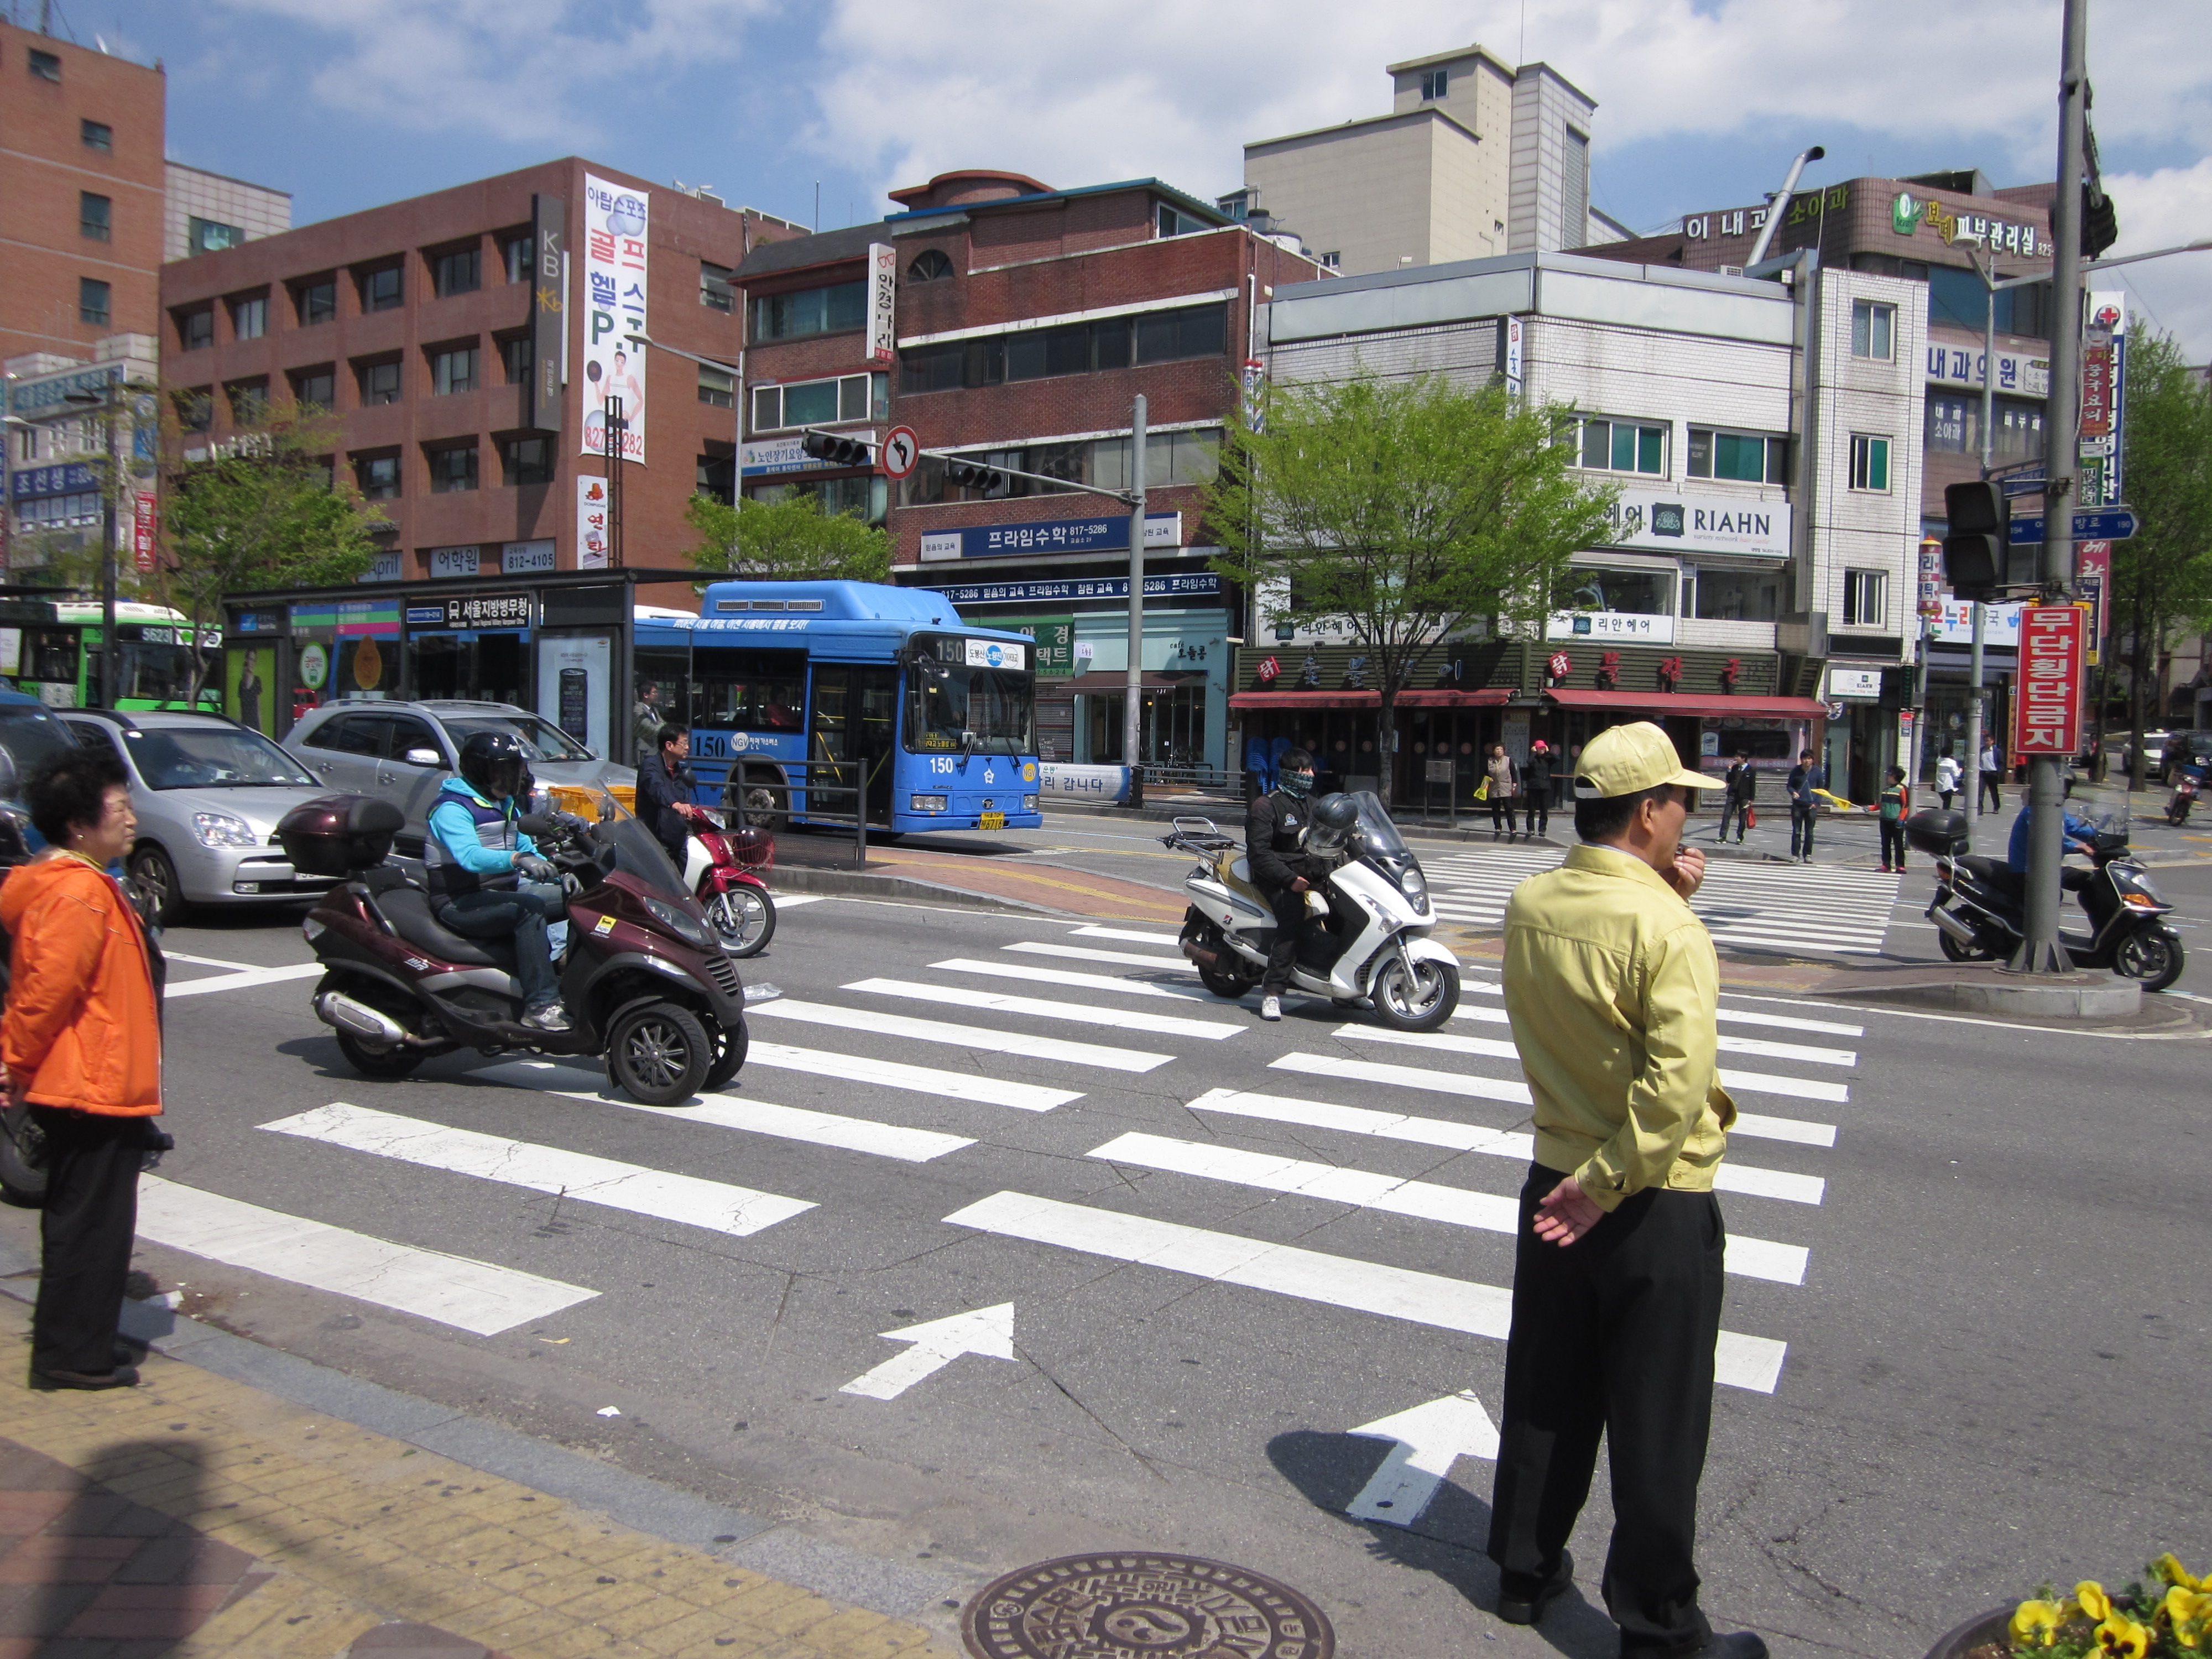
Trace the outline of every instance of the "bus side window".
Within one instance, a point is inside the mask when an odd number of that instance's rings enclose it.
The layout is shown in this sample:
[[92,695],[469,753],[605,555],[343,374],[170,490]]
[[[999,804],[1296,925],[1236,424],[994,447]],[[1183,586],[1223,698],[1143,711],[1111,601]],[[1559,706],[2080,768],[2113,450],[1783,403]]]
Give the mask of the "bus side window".
[[76,684],[79,674],[79,630],[74,627],[27,629],[23,634],[23,678]]

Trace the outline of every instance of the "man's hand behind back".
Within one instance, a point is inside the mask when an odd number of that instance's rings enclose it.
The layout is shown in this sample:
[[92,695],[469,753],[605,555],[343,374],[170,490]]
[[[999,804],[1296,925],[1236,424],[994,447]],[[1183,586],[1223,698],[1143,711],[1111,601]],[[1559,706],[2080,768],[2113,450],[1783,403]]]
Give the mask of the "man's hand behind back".
[[1602,1217],[1605,1212],[1584,1194],[1575,1177],[1570,1175],[1540,1200],[1531,1227],[1538,1238],[1563,1247],[1572,1244],[1589,1232]]

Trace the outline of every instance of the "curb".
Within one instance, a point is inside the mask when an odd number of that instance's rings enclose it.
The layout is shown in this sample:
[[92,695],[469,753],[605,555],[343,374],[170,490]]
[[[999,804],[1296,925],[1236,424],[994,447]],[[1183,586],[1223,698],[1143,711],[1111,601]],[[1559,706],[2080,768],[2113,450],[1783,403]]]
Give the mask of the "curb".
[[773,890],[1016,914],[1071,915],[1030,902],[927,882],[910,877],[857,870],[842,871],[782,864],[772,872]]

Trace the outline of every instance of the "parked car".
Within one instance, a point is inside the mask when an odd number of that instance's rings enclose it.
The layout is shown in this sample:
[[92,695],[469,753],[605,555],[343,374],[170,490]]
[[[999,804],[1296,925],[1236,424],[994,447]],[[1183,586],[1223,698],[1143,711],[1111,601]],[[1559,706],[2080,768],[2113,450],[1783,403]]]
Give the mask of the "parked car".
[[290,809],[325,792],[313,775],[264,736],[224,716],[185,711],[71,709],[61,720],[77,742],[91,749],[106,746],[123,757],[140,838],[125,860],[126,869],[161,922],[174,923],[187,905],[254,904],[319,893],[331,884],[329,879],[299,876],[276,842],[276,823]]
[[[2145,775],[2147,779],[2158,777],[2162,767],[2164,749],[2172,734],[2165,729],[2144,732],[2143,740],[2146,760]],[[2134,749],[2129,738],[2124,736],[2118,739],[2119,767],[2124,771],[2132,770]]]
[[331,790],[383,797],[400,805],[406,819],[396,839],[401,852],[419,856],[434,798],[457,766],[459,745],[472,733],[488,729],[507,732],[521,741],[538,784],[633,784],[635,769],[604,759],[551,723],[517,706],[495,702],[438,701],[343,701],[307,711],[283,739],[284,747]]
[[2156,775],[2161,784],[2172,784],[2175,770],[2179,765],[2204,766],[2212,763],[2212,731],[2175,732],[2170,737],[2159,757]]

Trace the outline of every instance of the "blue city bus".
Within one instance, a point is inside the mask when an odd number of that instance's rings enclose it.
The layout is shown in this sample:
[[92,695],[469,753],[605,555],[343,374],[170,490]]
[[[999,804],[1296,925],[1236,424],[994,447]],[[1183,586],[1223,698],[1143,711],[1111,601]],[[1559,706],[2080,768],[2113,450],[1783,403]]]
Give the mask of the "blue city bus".
[[818,775],[819,795],[809,792],[810,768],[859,762],[866,775],[867,822],[885,831],[1041,828],[1032,640],[1024,634],[966,625],[943,595],[927,590],[842,581],[730,581],[708,585],[697,617],[641,610],[634,623],[635,734],[659,717],[688,724],[702,804],[747,807],[757,821],[851,823],[849,771]]

